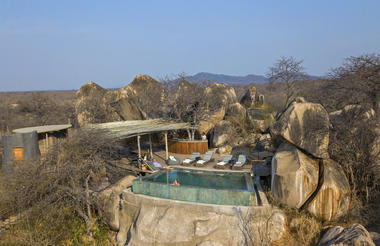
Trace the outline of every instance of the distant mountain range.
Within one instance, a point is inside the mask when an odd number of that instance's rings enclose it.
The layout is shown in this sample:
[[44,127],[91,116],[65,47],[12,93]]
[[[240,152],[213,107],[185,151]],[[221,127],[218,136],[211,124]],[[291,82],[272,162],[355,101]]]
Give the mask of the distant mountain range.
[[[231,85],[245,85],[253,83],[260,84],[264,83],[268,81],[268,78],[264,76],[251,74],[244,76],[237,76],[221,74],[216,74],[204,72],[200,72],[192,76],[186,76],[186,80],[193,82],[200,82],[204,81],[209,82],[214,82],[225,83]],[[310,79],[315,80],[320,78],[321,77],[309,75]]]

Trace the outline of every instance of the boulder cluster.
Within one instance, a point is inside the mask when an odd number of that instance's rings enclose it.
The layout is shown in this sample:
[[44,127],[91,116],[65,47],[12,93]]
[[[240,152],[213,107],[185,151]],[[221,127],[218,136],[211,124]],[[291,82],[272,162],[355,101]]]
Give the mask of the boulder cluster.
[[348,181],[340,165],[329,158],[328,150],[329,140],[329,130],[330,124],[329,115],[322,105],[313,103],[306,102],[303,98],[297,98],[281,113],[274,124],[269,128],[272,136],[282,137],[283,142],[276,151],[272,161],[271,188],[273,198],[278,202],[293,208],[301,209],[306,209],[317,217],[328,221],[337,219],[348,211],[350,198],[350,190]]
[[[272,113],[264,108],[265,107],[264,100],[264,95],[256,93],[256,88],[252,87],[247,90],[240,101],[230,101],[230,103],[224,107],[225,113],[221,115],[218,121],[213,123],[213,128],[209,128],[208,131],[211,138],[212,146],[217,148],[217,151],[222,154],[231,152],[234,146],[245,144],[250,144],[255,142],[259,142],[259,138],[264,134],[274,121],[274,117]],[[249,130],[246,132],[240,132],[239,131]]]
[[[197,127],[198,132],[207,134],[211,144],[220,154],[245,150],[250,156],[254,145],[254,159],[264,161],[253,166],[252,171],[256,176],[268,176],[272,198],[276,204],[300,210],[306,210],[322,221],[335,221],[348,213],[351,194],[350,185],[341,165],[330,158],[328,148],[332,127],[338,127],[343,118],[354,114],[361,122],[374,116],[373,110],[362,111],[357,115],[358,106],[347,106],[343,109],[329,114],[321,104],[311,103],[302,98],[297,98],[286,107],[276,118],[264,105],[264,96],[257,93],[255,88],[249,88],[240,101],[239,101],[233,88],[225,84],[213,83],[204,88],[204,94],[214,106],[207,116],[201,119]],[[234,213],[233,217],[230,211],[216,211],[205,206],[204,210],[192,211],[192,206],[186,206],[189,212],[188,216],[180,215],[185,210],[173,201],[169,205],[158,202],[152,203],[127,199],[129,203],[123,205],[121,195],[123,188],[129,185],[134,177],[130,176],[125,178],[111,188],[104,190],[100,196],[107,197],[105,206],[109,211],[109,224],[113,230],[118,231],[118,241],[125,243],[127,233],[131,233],[135,244],[150,242],[159,242],[163,244],[170,242],[189,242],[199,245],[224,245],[223,240],[233,244],[242,242],[244,235],[234,231],[234,236],[225,234],[224,226],[232,225],[239,226]],[[147,119],[147,113],[139,103],[147,99],[143,91],[152,90],[158,93],[150,104],[159,106],[164,99],[164,86],[147,75],[138,75],[130,85],[117,90],[107,90],[92,82],[87,83],[77,92],[76,111],[79,124],[96,123],[98,118],[108,121],[131,120]],[[346,228],[333,226],[322,238],[319,245],[363,245],[374,245],[368,233],[361,225],[355,224]],[[266,208],[262,211],[271,215],[281,214],[280,219],[276,219],[272,226],[278,225],[284,233],[286,226],[286,217],[281,211]],[[183,81],[178,84],[174,97],[178,101],[179,97],[192,90],[193,83]],[[372,147],[373,156],[379,156],[380,131]],[[162,228],[173,228],[173,223],[184,232],[180,235],[169,233]],[[179,216],[190,218],[188,223],[175,219]],[[207,244],[217,238],[221,244]],[[133,214],[129,214],[131,205],[137,209]],[[157,217],[153,214],[158,211],[166,215]],[[259,230],[262,220],[258,219],[257,223]],[[356,131],[357,127],[353,125],[349,130]],[[160,229],[151,228],[154,222]],[[180,228],[192,224],[196,227]],[[141,234],[145,229],[150,230]],[[278,240],[284,235],[279,235]]]
[[[141,77],[146,75],[138,75],[128,86],[115,90],[108,90],[91,81],[84,85],[77,91],[76,96],[75,108],[77,117],[78,124],[82,126],[89,123],[99,123],[126,120],[140,120],[145,119],[146,115],[135,101],[131,99],[131,97],[137,95],[137,91],[141,90],[141,81],[147,80],[148,81],[154,81],[151,77],[143,79]],[[163,86],[158,83],[157,88],[158,87]]]

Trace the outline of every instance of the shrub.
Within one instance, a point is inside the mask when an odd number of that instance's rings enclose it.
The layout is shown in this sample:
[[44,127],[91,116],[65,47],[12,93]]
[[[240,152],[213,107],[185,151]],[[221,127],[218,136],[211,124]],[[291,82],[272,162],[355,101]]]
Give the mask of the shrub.
[[118,157],[117,146],[112,141],[90,131],[77,131],[64,142],[49,151],[46,157],[35,163],[29,163],[15,169],[12,174],[2,178],[0,185],[2,198],[0,202],[0,217],[5,218],[15,214],[18,218],[17,223],[10,228],[0,240],[0,244],[31,245],[56,245],[72,243],[76,245],[84,245],[95,239],[103,241],[108,230],[102,222],[103,215],[98,202],[92,195],[93,191],[97,190],[107,174],[107,166],[109,162]]

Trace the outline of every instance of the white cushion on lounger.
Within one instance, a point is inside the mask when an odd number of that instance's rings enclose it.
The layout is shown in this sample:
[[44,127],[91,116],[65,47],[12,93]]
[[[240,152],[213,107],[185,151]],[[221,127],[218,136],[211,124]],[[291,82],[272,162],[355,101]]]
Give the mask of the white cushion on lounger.
[[192,161],[190,159],[186,159],[182,162],[186,163],[190,163]]
[[223,161],[220,162],[218,162],[217,165],[220,165],[225,166],[223,165],[228,164]]
[[199,160],[198,159],[197,164],[204,164],[206,162],[203,160]]

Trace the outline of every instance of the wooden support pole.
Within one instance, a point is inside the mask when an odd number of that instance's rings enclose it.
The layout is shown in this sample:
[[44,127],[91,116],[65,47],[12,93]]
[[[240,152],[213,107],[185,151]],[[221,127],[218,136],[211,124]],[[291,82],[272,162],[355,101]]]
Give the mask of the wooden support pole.
[[152,141],[151,134],[149,134],[149,141],[150,153],[150,157],[152,161],[153,159],[153,154],[152,145]]
[[138,135],[137,138],[138,152],[138,158],[141,158],[141,154],[140,139],[140,135]]
[[45,137],[46,143],[46,153],[48,150],[49,145],[48,140],[48,133],[46,133],[45,135],[46,139]]
[[167,161],[169,157],[168,154],[168,138],[167,137],[168,133],[166,131],[165,134],[165,147],[166,155],[166,159]]

